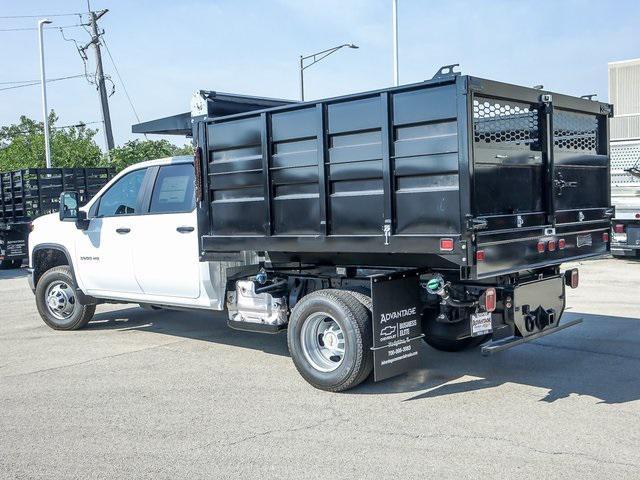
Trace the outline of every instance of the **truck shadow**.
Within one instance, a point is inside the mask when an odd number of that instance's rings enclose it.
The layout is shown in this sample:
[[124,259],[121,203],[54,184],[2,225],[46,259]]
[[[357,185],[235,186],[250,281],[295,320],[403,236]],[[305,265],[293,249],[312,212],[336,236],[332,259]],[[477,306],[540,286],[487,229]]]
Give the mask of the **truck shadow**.
[[[371,377],[362,385],[343,394],[352,395],[414,393],[406,401],[421,400],[460,393],[497,388],[509,383],[533,386],[545,390],[540,393],[540,401],[551,402],[574,395],[591,396],[606,404],[623,403],[640,399],[640,318],[618,317],[567,312],[564,321],[583,317],[584,323],[561,332],[489,357],[482,357],[479,349],[456,353],[439,352],[425,345],[423,349],[424,368],[375,384]],[[271,335],[236,331],[226,326],[225,313],[164,311],[149,311],[134,307],[97,314],[87,328],[97,330],[112,329],[145,331],[261,351],[274,355],[289,356],[285,334]]]
[[425,368],[414,371],[381,383],[368,382],[352,392],[356,394],[373,394],[417,392],[405,401],[410,401],[496,388],[509,383],[528,385],[547,390],[541,393],[540,401],[551,402],[574,395],[590,396],[608,404],[623,403],[640,399],[640,318],[615,317],[567,312],[564,319],[584,318],[584,323],[561,332],[489,357],[482,357],[478,349],[460,353],[439,352],[425,345],[424,358]]
[[0,280],[4,279],[8,279],[25,278],[28,276],[28,272],[27,268],[18,268],[16,269],[0,269]]
[[268,334],[245,332],[231,329],[226,324],[226,313],[205,311],[201,312],[189,311],[165,310],[151,311],[135,307],[105,312],[97,313],[92,321],[87,325],[86,330],[137,330],[198,340],[263,351],[269,354],[288,356],[288,349],[285,331],[279,334]]

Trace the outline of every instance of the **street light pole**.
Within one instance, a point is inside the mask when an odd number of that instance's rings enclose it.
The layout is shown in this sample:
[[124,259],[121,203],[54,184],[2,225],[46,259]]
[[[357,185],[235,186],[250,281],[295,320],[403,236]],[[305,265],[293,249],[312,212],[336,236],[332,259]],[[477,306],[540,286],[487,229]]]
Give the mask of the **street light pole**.
[[43,120],[45,144],[46,166],[47,168],[51,168],[51,158],[50,145],[49,130],[48,113],[46,91],[46,83],[45,68],[44,53],[43,30],[43,25],[53,23],[47,19],[42,19],[38,21],[39,41],[40,62],[41,78],[41,92],[42,104]]
[[[349,44],[344,44],[321,51],[310,55],[304,56],[301,55],[299,61],[300,90],[300,100],[304,102],[304,70],[317,63],[333,53],[334,53],[342,48],[346,47],[354,49],[360,48],[356,45],[351,43]],[[313,59],[310,63],[304,66],[304,61],[309,59]]]
[[304,102],[304,58],[301,54],[300,56],[299,65],[299,76],[300,96],[300,100]]
[[392,13],[393,35],[393,68],[394,86],[399,86],[399,72],[398,49],[398,32],[397,9],[397,0],[392,0]]

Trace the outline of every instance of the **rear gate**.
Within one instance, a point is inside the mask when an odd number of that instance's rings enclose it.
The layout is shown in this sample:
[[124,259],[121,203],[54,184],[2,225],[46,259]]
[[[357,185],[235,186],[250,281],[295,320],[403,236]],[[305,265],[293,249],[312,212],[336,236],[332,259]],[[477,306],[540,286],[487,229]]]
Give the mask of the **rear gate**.
[[[522,89],[522,100],[486,95],[487,90],[499,93],[499,88],[495,86],[473,96],[473,223],[476,233],[475,276],[478,278],[557,263],[571,259],[602,254],[609,250],[608,238],[610,210],[610,196],[607,117],[609,112],[608,105],[559,95],[541,94],[532,95],[530,89]],[[519,91],[511,88],[509,94]]]

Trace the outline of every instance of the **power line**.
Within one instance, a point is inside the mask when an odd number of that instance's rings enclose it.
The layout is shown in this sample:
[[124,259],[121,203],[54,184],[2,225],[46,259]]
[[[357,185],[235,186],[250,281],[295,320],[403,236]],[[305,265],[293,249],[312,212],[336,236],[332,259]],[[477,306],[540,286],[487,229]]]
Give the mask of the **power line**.
[[[61,126],[53,126],[49,128],[52,130],[66,129],[73,128],[78,128],[93,124],[101,124],[103,121],[92,121],[90,122],[80,122],[76,124]],[[37,125],[35,129],[17,130],[11,130],[11,127],[2,127],[9,130],[13,134],[24,134],[39,133]]]
[[[40,79],[35,79],[31,80],[22,80],[10,81],[0,82],[0,85],[13,85],[17,84],[36,83],[40,83]],[[75,78],[75,74],[74,76],[62,77],[54,78],[47,81],[49,81],[62,79],[71,78]]]
[[0,16],[0,19],[10,19],[29,18],[50,17],[54,17],[73,16],[80,15],[80,13],[64,13],[60,14],[52,14],[30,15],[22,15],[4,16]]
[[[0,91],[15,89],[20,88],[37,85],[41,83],[40,81],[34,81],[31,83],[24,83],[7,87],[0,88]],[[80,74],[71,76],[55,78],[46,80],[46,83],[54,82],[64,80],[83,77],[86,75]]]
[[140,118],[136,110],[122,78],[117,67],[108,47],[108,46],[105,38],[103,34],[102,40],[108,55],[113,66],[117,76],[123,88],[123,90],[131,108],[136,118],[139,123],[141,122]]
[[62,126],[56,126],[50,128],[56,129],[77,128],[93,124],[100,124],[103,122],[101,121],[93,121],[89,122],[80,122],[77,124],[68,125]]
[[[0,32],[4,32],[25,31],[31,31],[38,30],[38,27],[19,27],[21,28],[16,28],[0,29]],[[43,29],[63,29],[81,27],[84,25],[82,24],[73,24],[75,25],[70,25],[51,27],[43,27]]]

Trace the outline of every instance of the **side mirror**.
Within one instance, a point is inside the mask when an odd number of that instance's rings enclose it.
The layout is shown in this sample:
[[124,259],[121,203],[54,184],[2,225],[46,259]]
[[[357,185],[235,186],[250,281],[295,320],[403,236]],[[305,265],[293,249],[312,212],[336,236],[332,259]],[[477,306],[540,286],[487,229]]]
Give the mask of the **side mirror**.
[[63,192],[60,196],[60,204],[59,217],[61,221],[74,221],[78,229],[85,230],[89,227],[89,221],[87,218],[87,212],[79,210],[79,197],[77,192]]
[[60,196],[59,205],[59,215],[60,221],[75,221],[78,217],[79,198],[77,192],[62,192]]

